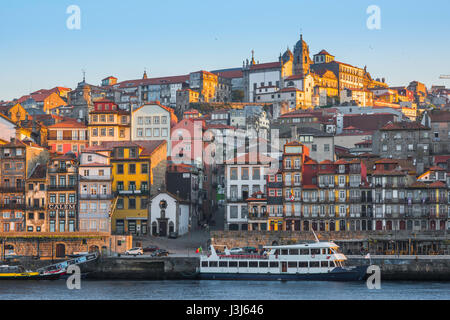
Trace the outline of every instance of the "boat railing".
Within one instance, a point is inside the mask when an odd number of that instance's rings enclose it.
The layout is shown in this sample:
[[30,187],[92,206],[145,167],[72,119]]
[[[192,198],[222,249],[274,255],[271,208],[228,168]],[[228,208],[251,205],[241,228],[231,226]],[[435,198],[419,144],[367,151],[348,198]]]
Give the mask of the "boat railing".
[[217,256],[221,259],[223,258],[234,259],[268,259],[268,255],[219,255]]

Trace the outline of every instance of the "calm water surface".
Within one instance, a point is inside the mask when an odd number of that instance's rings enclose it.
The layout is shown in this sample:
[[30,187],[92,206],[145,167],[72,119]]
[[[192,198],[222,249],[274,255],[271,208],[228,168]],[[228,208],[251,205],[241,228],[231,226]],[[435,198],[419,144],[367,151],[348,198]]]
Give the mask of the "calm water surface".
[[107,300],[112,299],[126,299],[137,300],[141,299],[158,300],[203,300],[207,299],[228,300],[264,300],[268,299],[283,300],[304,300],[329,299],[337,300],[396,299],[404,300],[411,299],[430,299],[435,300],[450,299],[450,282],[381,282],[381,290],[371,290],[367,289],[365,282],[289,282],[267,281],[218,281],[196,280],[170,281],[96,281],[82,280],[80,290],[67,290],[65,279],[55,281],[0,281],[0,300],[43,299]]

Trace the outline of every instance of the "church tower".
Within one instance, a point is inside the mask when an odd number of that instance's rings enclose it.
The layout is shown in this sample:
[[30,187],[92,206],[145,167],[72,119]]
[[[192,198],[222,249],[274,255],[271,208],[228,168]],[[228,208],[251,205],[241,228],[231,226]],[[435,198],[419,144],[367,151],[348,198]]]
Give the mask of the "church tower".
[[294,48],[294,74],[299,74],[304,75],[308,74],[310,70],[310,66],[312,63],[309,53],[309,47],[303,39],[301,33],[300,35],[300,39],[296,44]]

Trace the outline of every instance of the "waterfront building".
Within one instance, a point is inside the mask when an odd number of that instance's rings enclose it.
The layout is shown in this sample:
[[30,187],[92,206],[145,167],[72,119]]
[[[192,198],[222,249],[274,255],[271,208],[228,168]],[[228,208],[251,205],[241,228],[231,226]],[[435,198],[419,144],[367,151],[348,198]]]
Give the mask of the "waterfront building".
[[147,234],[148,218],[148,202],[150,195],[150,187],[154,188],[155,192],[164,181],[164,175],[167,155],[166,151],[167,149],[165,140],[155,140],[153,141],[108,142],[101,145],[98,149],[102,148],[109,151],[113,177],[112,190],[116,198],[112,210],[112,232],[119,234],[131,233],[132,234]]
[[25,185],[27,168],[26,145],[19,140],[12,138],[10,142],[0,146],[0,179],[1,183],[0,190],[0,223],[2,232],[24,231],[25,223],[24,225],[25,205]]
[[73,232],[78,231],[78,208],[77,204],[78,200],[78,161],[74,153],[68,152],[66,154],[52,158],[48,161],[47,168],[47,183],[48,223],[48,232]]
[[250,152],[225,162],[226,187],[226,209],[225,213],[226,217],[226,230],[248,230],[248,206],[246,201],[251,195],[260,191],[266,194],[266,181],[265,177],[271,169],[271,165],[278,164],[278,161],[270,157],[254,152]]
[[131,137],[131,119],[130,112],[125,110],[119,109],[117,104],[111,101],[104,99],[94,102],[94,108],[89,113],[89,122],[88,126],[89,136],[89,145],[92,146],[99,145],[104,141],[129,141]]
[[79,220],[79,230],[82,232],[91,232],[95,231],[106,232],[111,232],[110,215],[114,198],[112,192],[112,168],[109,157],[101,153],[93,152],[88,149],[80,155],[80,163],[78,168],[79,176],[79,210],[78,214]]
[[[281,226],[283,230],[300,230],[301,203],[302,197],[302,185],[304,188],[302,177],[303,164],[309,155],[309,149],[303,144],[294,140],[284,145],[282,159],[282,171],[283,185],[282,190],[284,219]],[[274,230],[275,226],[271,224],[268,230]]]
[[47,174],[47,165],[45,164],[38,163],[31,170],[26,181],[26,192],[25,196],[26,205],[25,228],[26,232],[48,232],[48,227],[49,225],[47,211],[47,192],[46,188]]

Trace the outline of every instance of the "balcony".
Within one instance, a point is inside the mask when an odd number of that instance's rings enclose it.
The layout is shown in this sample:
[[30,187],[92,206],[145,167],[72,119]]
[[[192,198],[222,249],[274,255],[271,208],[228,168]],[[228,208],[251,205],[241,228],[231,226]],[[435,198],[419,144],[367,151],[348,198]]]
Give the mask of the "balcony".
[[249,212],[248,217],[249,221],[250,220],[267,219],[269,216],[268,212],[262,213],[253,213]]
[[35,206],[34,205],[32,206],[26,206],[26,210],[29,211],[36,211],[41,210],[39,211],[46,210],[46,207],[44,206],[39,205]]
[[79,194],[79,199],[82,200],[109,200],[114,198],[114,195],[112,194]]
[[24,204],[10,203],[6,203],[8,204],[0,204],[0,209],[18,210],[24,210],[26,209],[26,205]]
[[113,179],[113,177],[111,176],[102,176],[94,175],[91,175],[87,176],[80,176],[80,181],[99,181],[97,180],[104,181],[112,181]]
[[71,190],[75,190],[77,189],[77,185],[75,184],[71,185],[48,185],[48,190],[51,191],[60,191]]
[[0,193],[24,193],[25,191],[25,187],[24,185],[21,185],[17,186],[4,186],[0,187]]
[[124,196],[149,195],[149,190],[147,189],[133,189],[131,190],[118,190],[115,192],[114,193],[115,196]]

